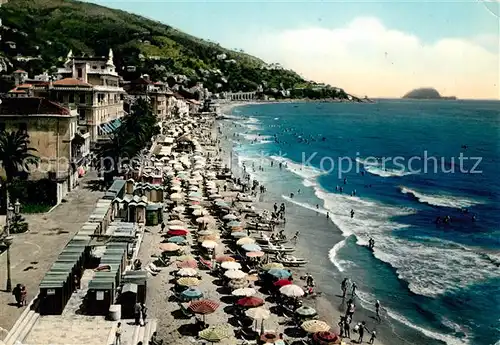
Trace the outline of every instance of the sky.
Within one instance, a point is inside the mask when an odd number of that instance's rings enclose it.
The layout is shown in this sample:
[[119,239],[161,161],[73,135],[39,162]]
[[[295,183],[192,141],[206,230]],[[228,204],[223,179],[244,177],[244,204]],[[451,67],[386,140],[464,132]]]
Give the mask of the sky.
[[359,96],[380,97],[400,97],[406,92],[419,87],[435,87],[443,96],[456,96],[460,98],[500,99],[500,0],[424,1],[348,1],[314,1],[310,0],[294,1],[213,1],[123,0],[85,0],[139,14],[163,22],[195,36],[215,41],[227,48],[241,49],[268,62],[277,62],[299,73],[305,78],[343,88],[348,92]]

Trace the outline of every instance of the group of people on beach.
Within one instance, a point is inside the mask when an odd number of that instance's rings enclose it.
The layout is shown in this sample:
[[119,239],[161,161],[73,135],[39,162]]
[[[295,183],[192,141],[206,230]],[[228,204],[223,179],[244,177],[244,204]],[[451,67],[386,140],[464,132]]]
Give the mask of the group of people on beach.
[[[349,288],[351,289],[351,297],[346,304],[345,315],[341,317],[338,324],[340,331],[340,336],[351,339],[351,325],[353,318],[354,313],[356,309],[354,301],[355,301],[357,287],[356,283],[352,281],[347,277],[342,280],[341,284],[342,296],[343,302],[347,295]],[[359,335],[358,343],[362,344],[365,332],[365,331],[372,335],[371,336],[368,342],[369,344],[373,344],[376,338],[376,330],[371,331],[367,328],[365,320],[357,323],[352,330]],[[375,303],[376,320],[381,323],[380,311],[381,305],[378,299]]]

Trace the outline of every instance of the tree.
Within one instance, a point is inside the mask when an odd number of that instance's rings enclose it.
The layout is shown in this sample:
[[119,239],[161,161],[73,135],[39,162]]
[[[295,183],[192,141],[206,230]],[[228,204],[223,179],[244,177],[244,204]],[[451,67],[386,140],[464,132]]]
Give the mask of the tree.
[[121,164],[124,158],[128,158],[133,155],[135,147],[134,146],[133,139],[125,133],[125,130],[120,127],[118,131],[112,134],[109,140],[101,144],[97,150],[98,166],[99,169],[104,169],[104,178],[106,183],[112,180],[114,176],[118,175],[121,167]]
[[14,179],[20,175],[20,172],[25,172],[29,171],[29,164],[33,164],[38,161],[38,157],[32,154],[38,150],[30,147],[30,141],[27,133],[20,131],[4,132],[6,131],[0,133],[0,163],[5,171],[6,181],[6,198],[5,198],[7,207],[9,204],[10,188]]

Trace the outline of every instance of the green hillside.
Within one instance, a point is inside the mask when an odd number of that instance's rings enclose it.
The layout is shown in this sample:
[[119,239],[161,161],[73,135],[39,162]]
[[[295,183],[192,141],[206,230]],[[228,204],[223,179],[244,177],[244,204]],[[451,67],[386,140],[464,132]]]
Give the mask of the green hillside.
[[[2,52],[12,64],[8,72],[15,68],[23,68],[33,75],[55,66],[59,67],[70,49],[76,54],[84,54],[98,56],[107,55],[109,47],[113,49],[118,70],[126,79],[136,77],[142,73],[150,74],[153,79],[166,79],[169,74],[184,74],[190,79],[190,85],[201,80],[211,91],[253,91],[262,83],[266,89],[277,88],[291,88],[306,81],[293,71],[262,68],[265,62],[250,55],[225,49],[217,44],[191,36],[169,26],[137,15],[93,4],[69,0],[11,0],[0,8],[0,16],[3,22],[2,35]],[[123,69],[127,66],[136,66],[136,73],[130,73]],[[13,60],[15,56],[28,57],[29,61]],[[226,54],[226,59],[216,58],[221,54]],[[11,42],[15,43],[14,49]]]

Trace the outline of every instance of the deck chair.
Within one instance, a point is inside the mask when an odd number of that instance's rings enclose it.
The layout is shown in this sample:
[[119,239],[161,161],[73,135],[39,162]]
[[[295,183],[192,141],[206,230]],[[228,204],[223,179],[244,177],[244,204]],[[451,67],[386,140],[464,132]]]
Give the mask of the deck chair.
[[191,317],[196,316],[187,308],[185,308],[183,304],[179,302],[178,301],[178,305],[181,311],[185,317],[193,318]]
[[213,268],[212,262],[204,259],[200,257],[199,259],[199,263],[201,267],[207,269],[212,270]]

